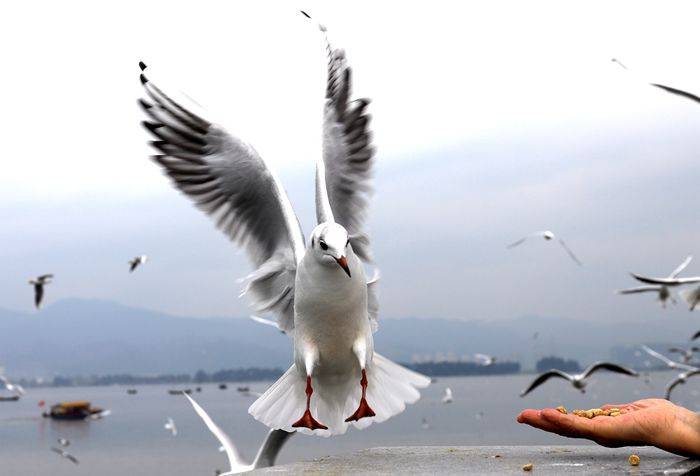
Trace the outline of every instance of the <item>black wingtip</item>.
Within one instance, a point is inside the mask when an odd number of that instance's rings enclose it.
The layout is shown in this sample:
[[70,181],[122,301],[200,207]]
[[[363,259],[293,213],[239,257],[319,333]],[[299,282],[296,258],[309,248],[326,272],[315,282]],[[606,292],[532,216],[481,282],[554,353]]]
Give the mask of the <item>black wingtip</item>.
[[139,61],[139,66],[141,70],[142,71],[146,69],[147,67],[147,66],[143,61]]
[[306,18],[311,19],[311,16],[309,14],[302,10],[300,10],[300,13],[304,15]]
[[145,85],[147,82],[148,84],[148,80],[144,74],[140,74],[140,79],[141,83]]

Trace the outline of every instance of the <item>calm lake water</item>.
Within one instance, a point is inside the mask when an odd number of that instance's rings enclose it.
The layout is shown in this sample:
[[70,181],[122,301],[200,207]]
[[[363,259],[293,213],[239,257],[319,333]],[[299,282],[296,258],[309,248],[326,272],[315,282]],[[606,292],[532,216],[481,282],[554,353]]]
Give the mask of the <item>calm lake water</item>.
[[[68,476],[168,475],[173,476],[212,475],[216,469],[229,469],[225,455],[217,451],[219,444],[196,415],[184,397],[169,395],[166,390],[174,386],[138,386],[138,395],[127,395],[125,386],[33,389],[19,402],[0,402],[0,475]],[[605,403],[618,403],[663,395],[666,382],[675,374],[667,372],[651,373],[651,381],[598,373],[585,394],[581,394],[563,381],[551,381],[522,400],[517,394],[531,381],[531,375],[442,378],[423,391],[422,399],[397,417],[362,431],[350,429],[344,437],[324,438],[295,435],[280,454],[279,463],[377,446],[414,445],[525,445],[574,443],[569,440],[516,424],[515,418],[520,409],[564,405],[571,409],[595,407]],[[213,385],[203,385],[203,391],[193,395],[212,417],[234,440],[243,454],[252,458],[267,430],[246,413],[253,399],[239,395],[233,383],[224,392]],[[41,418],[38,403],[42,398],[49,404],[65,400],[88,399],[95,405],[112,410],[111,415],[99,421],[77,422],[59,422]],[[700,379],[691,380],[675,390],[674,401],[694,410],[700,410]],[[72,442],[68,450],[81,461],[77,466],[49,451],[59,437],[69,438]],[[162,427],[169,416],[175,420],[179,434],[175,438]],[[452,404],[440,404],[444,388],[450,386],[455,398]],[[268,383],[249,383],[251,390],[263,391]],[[427,420],[430,428],[422,429],[422,418]]]

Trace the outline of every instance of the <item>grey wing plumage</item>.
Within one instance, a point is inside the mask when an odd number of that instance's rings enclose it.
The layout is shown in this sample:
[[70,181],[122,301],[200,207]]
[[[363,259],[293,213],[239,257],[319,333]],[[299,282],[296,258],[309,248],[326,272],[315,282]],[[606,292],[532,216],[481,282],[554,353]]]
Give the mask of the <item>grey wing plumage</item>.
[[676,347],[672,347],[668,349],[668,352],[677,353],[684,353],[684,350],[681,349]]
[[[244,292],[251,297],[256,311],[277,313],[281,329],[286,330],[293,328],[293,290],[296,267],[304,252],[304,240],[298,220],[278,179],[267,167],[264,161],[252,147],[227,132],[219,126],[191,112],[163,92],[142,74],[141,79],[147,97],[138,101],[149,119],[142,124],[157,140],[150,142],[160,153],[152,158],[161,166],[177,188],[192,199],[199,208],[214,218],[218,227],[232,240],[244,248],[257,269],[248,276],[248,285]],[[147,66],[141,63],[142,71]]]
[[537,387],[545,382],[552,377],[561,378],[571,381],[571,376],[565,373],[555,369],[553,369],[539,375],[526,389],[521,392],[520,396],[523,397],[525,396]]
[[596,362],[588,367],[583,373],[583,379],[589,376],[595,372],[602,369],[617,373],[625,374],[631,376],[637,377],[638,373],[631,369],[613,363],[607,362]]
[[345,227],[348,232],[353,250],[363,261],[371,261],[371,254],[368,237],[364,228],[370,196],[372,192],[371,182],[374,151],[371,132],[369,128],[370,115],[366,111],[370,99],[363,98],[351,101],[351,69],[347,63],[344,51],[340,49],[333,49],[328,43],[328,75],[324,116],[323,139],[323,156],[317,167],[316,195],[317,215],[318,222],[334,221]]
[[694,340],[696,340],[699,336],[700,338],[700,330],[699,330],[691,337],[691,341]]
[[274,429],[269,431],[267,436],[259,450],[252,465],[254,469],[269,467],[274,466],[279,453],[287,441],[294,433],[278,429]]
[[700,277],[678,278],[657,278],[649,277],[638,275],[634,273],[630,273],[635,279],[641,282],[652,284],[664,285],[669,286],[673,286],[687,284],[691,284],[695,283],[700,282]]
[[695,102],[700,103],[700,97],[694,94],[690,93],[686,91],[671,87],[656,83],[651,83],[652,86],[659,88],[669,93],[689,99]]
[[692,255],[689,255],[669,276],[670,279],[676,278],[689,264],[692,261],[693,257]]
[[630,294],[650,292],[658,292],[661,290],[661,286],[657,285],[648,285],[646,286],[642,286],[620,290],[616,291],[617,294]]
[[580,266],[584,265],[583,264],[566,244],[562,239],[558,239],[558,240],[560,244],[571,258],[574,262],[575,262]]

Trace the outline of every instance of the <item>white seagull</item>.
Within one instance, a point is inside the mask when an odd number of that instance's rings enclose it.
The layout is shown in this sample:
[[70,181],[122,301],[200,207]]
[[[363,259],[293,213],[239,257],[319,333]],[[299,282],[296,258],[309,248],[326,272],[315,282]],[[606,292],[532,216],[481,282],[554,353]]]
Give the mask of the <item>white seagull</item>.
[[57,439],[57,441],[62,447],[66,447],[70,446],[70,440],[61,437]]
[[520,396],[523,397],[552,377],[562,378],[568,380],[574,388],[579,389],[583,394],[585,391],[585,387],[587,383],[586,379],[591,375],[598,370],[606,370],[631,376],[637,377],[638,373],[633,370],[623,367],[617,364],[606,362],[596,362],[579,374],[569,374],[560,370],[552,369],[539,375],[526,389],[521,392]]
[[490,355],[478,353],[477,352],[474,356],[474,357],[478,364],[485,367],[491,366],[495,363],[496,359],[496,357]]
[[507,246],[508,249],[510,249],[520,245],[530,238],[542,238],[546,241],[550,241],[554,240],[558,241],[563,248],[574,262],[575,262],[580,266],[582,266],[582,263],[573,252],[566,244],[561,238],[557,238],[553,232],[548,230],[541,231],[535,232],[516,241]]
[[24,389],[21,385],[12,383],[4,376],[0,375],[0,383],[2,383],[8,391],[13,392],[17,395],[23,396],[26,393]]
[[450,387],[446,387],[445,390],[444,394],[441,400],[443,404],[453,403],[453,395],[452,391]]
[[[168,417],[166,422],[164,425],[164,429],[165,429],[171,432],[172,436],[177,436],[178,433],[176,425],[174,421],[171,417]],[[185,393],[182,394],[186,395]]]
[[[669,298],[675,303],[673,298],[669,289],[669,285],[663,284],[653,284],[649,285],[625,289],[617,291],[618,294],[632,294],[650,292],[654,292],[658,294],[658,299],[664,308],[666,306],[666,302]],[[662,279],[671,280],[675,280],[680,273],[686,268],[693,259],[692,255],[690,255],[675,269],[674,269],[668,277]],[[646,282],[644,277],[639,277],[632,273],[632,276],[641,281]]]
[[645,345],[642,345],[643,350],[648,354],[653,357],[661,361],[668,367],[672,369],[693,370],[697,367],[674,361],[663,355],[657,352]]
[[66,451],[60,448],[52,447],[51,450],[55,453],[68,460],[75,464],[79,464],[79,460],[74,456]]
[[34,294],[35,298],[34,300],[36,309],[40,308],[43,299],[44,293],[44,286],[50,284],[53,278],[53,274],[45,274],[38,277],[29,281],[29,285],[33,285],[34,289]]
[[184,394],[190,402],[195,410],[212,434],[217,438],[221,445],[219,451],[225,452],[229,461],[230,468],[229,472],[221,473],[222,476],[236,474],[270,466],[274,466],[275,462],[280,451],[292,433],[281,430],[271,430],[261,446],[257,454],[253,463],[249,464],[242,458],[231,438],[212,420],[206,412],[193,398],[186,394]]
[[141,265],[146,263],[148,259],[148,255],[141,255],[135,257],[128,261],[129,267],[129,271],[132,272],[138,267]]
[[377,319],[373,286],[367,286],[362,262],[370,259],[369,241],[364,231],[373,158],[366,99],[351,100],[351,73],[343,51],[328,47],[329,62],[324,124],[323,154],[317,164],[316,183],[316,204],[318,224],[312,232],[307,246],[298,220],[280,181],[254,149],[219,126],[186,108],[161,90],[142,73],[141,79],[147,98],[139,101],[149,118],[143,125],[158,139],[150,143],[161,152],[154,157],[179,190],[192,198],[200,209],[215,217],[217,224],[229,237],[247,250],[256,270],[249,275],[245,294],[251,298],[256,312],[277,314],[279,328],[294,337],[294,364],[248,410],[252,416],[271,428],[329,436],[344,433],[351,423],[360,429],[404,411],[406,404],[419,400],[418,388],[429,385],[429,379],[396,364],[374,352],[373,335]]
[[686,364],[690,364],[694,357],[694,353],[700,352],[700,347],[692,346],[686,349],[682,349],[677,347],[672,347],[668,349],[668,352],[674,353],[678,353],[681,357],[682,363]]

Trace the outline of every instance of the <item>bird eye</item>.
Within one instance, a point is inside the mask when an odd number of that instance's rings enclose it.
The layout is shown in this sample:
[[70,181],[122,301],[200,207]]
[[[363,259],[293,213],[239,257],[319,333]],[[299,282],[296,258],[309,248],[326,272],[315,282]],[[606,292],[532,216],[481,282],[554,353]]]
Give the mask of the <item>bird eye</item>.
[[328,245],[322,240],[319,241],[320,246],[323,250],[327,250],[328,249]]

